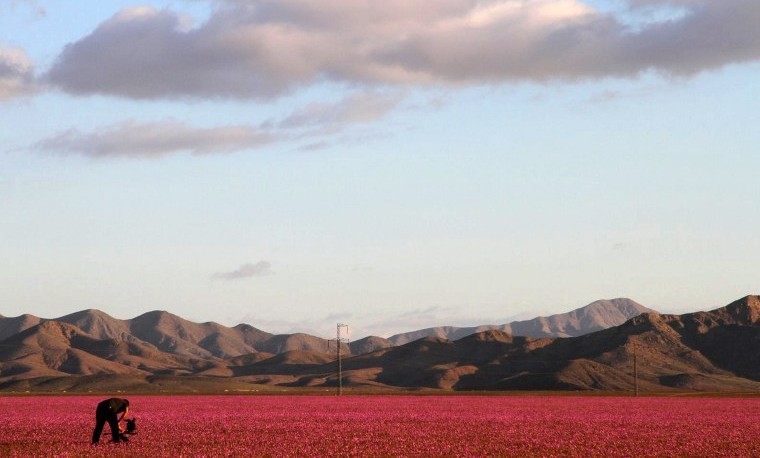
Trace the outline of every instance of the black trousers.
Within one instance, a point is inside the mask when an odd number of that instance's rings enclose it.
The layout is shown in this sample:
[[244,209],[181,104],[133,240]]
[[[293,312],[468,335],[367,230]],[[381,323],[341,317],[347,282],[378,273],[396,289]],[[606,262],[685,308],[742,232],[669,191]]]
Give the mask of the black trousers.
[[96,425],[93,432],[92,441],[93,444],[98,443],[105,423],[108,422],[111,429],[112,437],[114,442],[119,442],[120,439],[117,414],[110,407],[105,401],[98,404],[96,411]]

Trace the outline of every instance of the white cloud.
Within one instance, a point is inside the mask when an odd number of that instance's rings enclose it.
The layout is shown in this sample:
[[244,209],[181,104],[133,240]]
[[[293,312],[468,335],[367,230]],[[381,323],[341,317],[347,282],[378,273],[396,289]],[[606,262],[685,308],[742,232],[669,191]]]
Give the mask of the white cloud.
[[349,125],[369,123],[382,118],[398,106],[402,99],[401,93],[360,92],[350,95],[335,103],[312,103],[296,111],[277,123],[278,128],[288,129],[318,127],[328,131],[339,130]]
[[192,127],[180,122],[166,121],[147,123],[140,123],[133,121],[128,121],[88,133],[84,133],[74,129],[63,132],[43,140],[35,145],[35,149],[42,151],[65,152],[79,154],[96,158],[119,157],[157,157],[180,152],[189,152],[195,154],[222,153],[260,147],[275,140],[273,135],[252,126],[234,126],[203,128]]
[[271,264],[267,261],[260,261],[254,264],[248,263],[243,265],[234,271],[217,273],[212,276],[213,279],[234,280],[253,277],[272,275]]
[[680,76],[760,58],[760,3],[755,0],[629,0],[628,8],[683,8],[687,13],[664,21],[654,21],[632,28],[613,14],[600,12],[581,0],[390,0],[382,2],[371,0],[305,2],[300,0],[215,1],[217,7],[207,22],[190,29],[181,15],[148,7],[126,10],[105,21],[89,35],[67,46],[46,77],[54,84],[70,93],[101,93],[133,98],[209,97],[248,98],[275,97],[324,80],[349,84],[392,85],[448,84],[471,85],[523,81],[567,80],[610,77],[632,77],[649,70]]
[[8,100],[12,98],[31,94],[36,91],[36,86],[34,78],[34,65],[23,50],[7,47],[0,45],[0,101]]
[[85,132],[73,129],[58,133],[33,145],[32,150],[50,152],[78,154],[95,158],[111,158],[120,157],[151,158],[185,152],[196,154],[213,154],[257,148],[276,142],[305,140],[310,141],[300,149],[319,148],[328,143],[324,141],[314,141],[313,138],[335,135],[357,125],[370,123],[384,117],[398,106],[402,99],[401,92],[366,91],[353,93],[335,102],[325,103],[311,103],[278,120],[270,120],[258,126],[225,126],[205,128],[192,126],[172,120],[142,123],[131,120]]

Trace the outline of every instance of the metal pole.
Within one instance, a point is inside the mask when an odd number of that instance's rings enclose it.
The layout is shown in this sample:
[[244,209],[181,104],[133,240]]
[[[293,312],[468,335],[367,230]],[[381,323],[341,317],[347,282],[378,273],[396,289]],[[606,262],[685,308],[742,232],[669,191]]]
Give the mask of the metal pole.
[[638,378],[637,361],[637,347],[635,341],[633,344],[633,358],[634,380],[634,393],[637,398],[639,394]]
[[342,395],[342,371],[341,348],[341,339],[340,332],[341,324],[337,324],[337,331],[336,336],[337,348],[338,370],[338,396]]
[[348,328],[347,324],[338,323],[336,327],[336,336],[335,340],[337,347],[337,365],[338,387],[338,395],[342,395],[342,364],[341,343],[348,343],[350,339],[341,337],[341,328]]

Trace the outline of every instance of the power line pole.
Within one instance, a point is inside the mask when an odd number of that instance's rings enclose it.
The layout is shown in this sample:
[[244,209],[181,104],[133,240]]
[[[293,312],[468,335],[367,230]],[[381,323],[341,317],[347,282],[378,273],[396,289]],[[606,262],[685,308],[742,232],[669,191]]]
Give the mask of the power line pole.
[[633,345],[633,361],[634,383],[634,394],[637,398],[639,394],[638,378],[637,359],[637,346],[634,340]]
[[[338,395],[342,395],[342,364],[341,347],[341,343],[348,343],[350,338],[342,336],[341,328],[345,328],[345,334],[348,335],[348,325],[346,324],[338,323],[336,327],[336,337],[334,340],[336,344],[337,358],[337,365],[338,387]],[[329,341],[328,342],[328,348],[329,346]]]

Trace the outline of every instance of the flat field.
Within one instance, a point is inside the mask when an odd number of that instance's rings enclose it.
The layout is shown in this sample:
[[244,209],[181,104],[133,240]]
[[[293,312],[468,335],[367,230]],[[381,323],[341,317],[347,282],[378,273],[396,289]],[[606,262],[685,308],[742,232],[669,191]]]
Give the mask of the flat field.
[[732,456],[760,457],[760,398],[627,398],[623,397],[479,396],[232,396],[128,396],[139,431],[127,444],[109,444],[110,434],[107,424],[100,445],[90,446],[95,406],[104,396],[54,396],[0,397],[0,456],[145,456],[150,457],[249,456],[581,456],[627,457],[636,456]]

